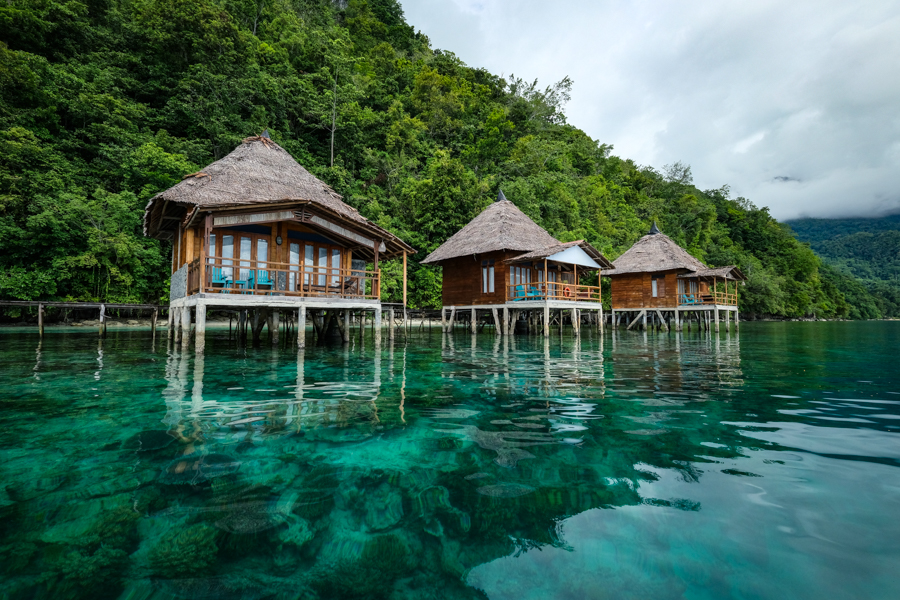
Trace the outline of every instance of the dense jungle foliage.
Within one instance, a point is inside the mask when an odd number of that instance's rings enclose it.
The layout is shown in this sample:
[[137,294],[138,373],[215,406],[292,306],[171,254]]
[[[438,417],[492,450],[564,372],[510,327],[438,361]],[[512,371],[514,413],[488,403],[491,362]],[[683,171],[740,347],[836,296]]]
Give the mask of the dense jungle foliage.
[[[677,163],[659,171],[613,155],[611,146],[596,141],[566,121],[564,109],[573,85],[568,78],[547,87],[512,76],[506,79],[464,64],[450,52],[432,49],[427,38],[407,24],[397,0],[8,0],[0,5],[0,298],[149,301],[165,298],[170,246],[141,236],[141,216],[149,197],[232,150],[243,138],[268,128],[273,138],[368,217],[401,236],[419,250],[411,266],[410,303],[414,306],[438,306],[441,269],[419,266],[419,261],[491,202],[499,188],[525,212],[562,241],[585,238],[613,259],[647,231],[652,221],[701,260],[713,265],[737,264],[751,279],[741,291],[743,312],[792,316],[877,316],[871,297],[853,278],[822,268],[820,260],[764,209],[730,195],[728,187],[702,191],[693,186],[690,167]],[[399,265],[387,263],[384,294],[394,299],[399,293]]]
[[[864,308],[873,303],[877,312],[886,317],[900,317],[900,214],[879,218],[833,219],[802,219],[788,222],[800,240],[810,244],[812,249],[829,265],[842,273],[844,277],[858,279],[861,283],[841,288],[850,303]],[[859,288],[863,288],[864,295],[859,296]],[[866,295],[871,296],[872,300],[867,300]]]

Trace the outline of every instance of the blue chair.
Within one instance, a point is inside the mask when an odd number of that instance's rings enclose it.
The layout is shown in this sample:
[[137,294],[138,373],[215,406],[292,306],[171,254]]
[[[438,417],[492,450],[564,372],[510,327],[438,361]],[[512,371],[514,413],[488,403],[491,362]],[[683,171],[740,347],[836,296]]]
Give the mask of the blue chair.
[[526,294],[525,289],[523,285],[517,285],[514,287],[513,300],[516,301],[521,300],[525,298]]
[[[231,279],[223,273],[223,267],[212,267],[212,275],[210,283],[213,286],[221,285],[224,289],[230,287]],[[222,292],[224,293],[228,293],[227,289]]]
[[[274,281],[270,277],[268,270],[255,270],[255,277],[253,287],[257,289],[273,290],[274,286]],[[252,271],[250,276],[254,276]]]

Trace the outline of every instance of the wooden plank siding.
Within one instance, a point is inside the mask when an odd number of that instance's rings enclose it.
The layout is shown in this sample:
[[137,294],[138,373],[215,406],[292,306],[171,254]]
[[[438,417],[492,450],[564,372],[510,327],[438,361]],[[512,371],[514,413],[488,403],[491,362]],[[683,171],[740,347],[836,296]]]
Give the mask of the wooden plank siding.
[[[678,306],[678,270],[659,272],[660,273],[633,273],[613,276],[611,280],[612,307],[616,309],[633,308],[673,308]],[[654,276],[658,276],[658,297],[652,297],[652,281]]]
[[[499,251],[484,254],[455,258],[443,262],[442,292],[442,302],[444,306],[463,306],[483,304],[501,304],[505,303],[506,284],[509,277],[509,264],[502,262],[516,253]],[[483,260],[494,260],[494,292],[483,293],[482,282],[482,264]]]

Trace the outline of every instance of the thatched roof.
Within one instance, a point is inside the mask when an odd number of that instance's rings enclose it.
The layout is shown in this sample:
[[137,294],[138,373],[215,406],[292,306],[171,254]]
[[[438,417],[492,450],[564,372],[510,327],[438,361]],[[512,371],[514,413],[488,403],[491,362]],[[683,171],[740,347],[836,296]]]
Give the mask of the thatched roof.
[[458,257],[506,250],[528,252],[559,245],[558,241],[515,206],[511,201],[503,199],[493,203],[422,261],[422,263],[436,263]]
[[613,276],[631,273],[654,272],[682,269],[693,271],[706,270],[707,266],[688,253],[670,238],[662,233],[649,233],[641,238],[628,250],[613,262],[614,270],[605,272],[603,276]]
[[557,244],[510,258],[505,261],[511,263],[532,260],[539,260],[544,258],[564,251],[572,247],[577,246],[581,247],[585,252],[589,256],[600,265],[602,269],[611,269],[613,266],[600,251],[584,240],[570,242]]
[[730,279],[738,281],[746,281],[747,277],[735,265],[728,266],[702,269],[678,275],[681,278],[711,278]]
[[151,198],[146,208],[143,222],[145,235],[164,238],[171,237],[171,231],[178,223],[171,215],[180,216],[193,209],[217,209],[257,205],[283,205],[309,203],[329,215],[374,234],[388,242],[394,242],[394,251],[398,246],[410,252],[414,250],[389,232],[368,221],[354,208],[343,202],[340,195],[297,163],[291,155],[267,136],[248,137],[231,153],[206,167],[202,171],[185,176],[181,182]]

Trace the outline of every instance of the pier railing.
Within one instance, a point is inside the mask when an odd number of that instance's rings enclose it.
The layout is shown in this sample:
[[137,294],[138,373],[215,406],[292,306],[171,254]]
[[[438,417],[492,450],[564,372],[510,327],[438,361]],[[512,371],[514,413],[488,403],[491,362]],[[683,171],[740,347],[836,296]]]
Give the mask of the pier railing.
[[508,284],[506,292],[507,301],[549,300],[560,301],[601,302],[601,286],[594,286],[580,285],[563,282],[537,282],[525,284]]
[[208,257],[204,266],[198,258],[188,265],[188,294],[205,293],[292,296],[307,297],[365,299],[380,299],[380,271],[300,264],[296,264],[217,257]]

